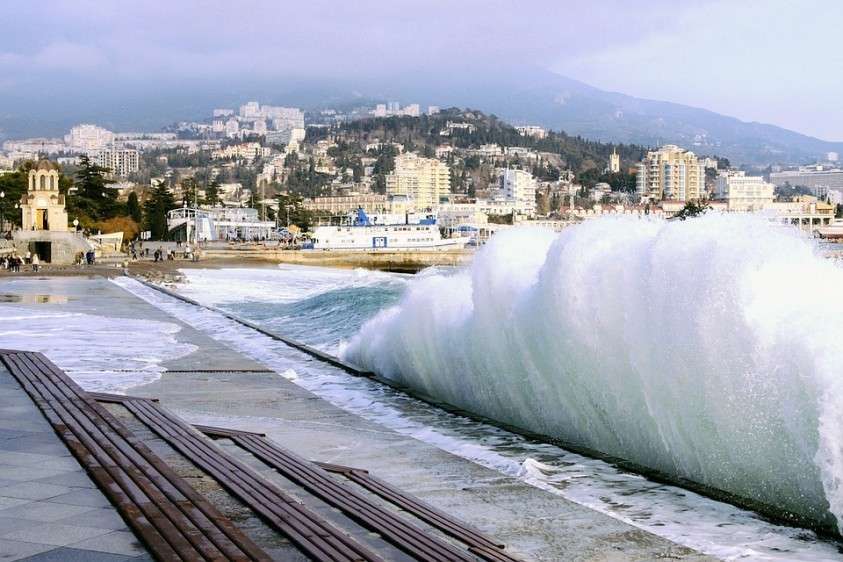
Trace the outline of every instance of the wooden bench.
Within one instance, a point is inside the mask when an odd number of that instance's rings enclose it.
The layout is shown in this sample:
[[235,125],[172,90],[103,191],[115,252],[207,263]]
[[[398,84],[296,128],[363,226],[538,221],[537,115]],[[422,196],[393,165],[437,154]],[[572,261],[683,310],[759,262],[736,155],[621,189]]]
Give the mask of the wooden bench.
[[212,561],[230,560],[241,561],[270,561],[270,557],[205,499],[192,488],[108,411],[94,400],[42,354],[10,350],[0,350],[0,359],[40,409],[71,452],[157,560]]
[[[270,525],[285,535],[301,550],[312,559],[320,561],[363,561],[382,562],[381,557],[317,514],[246,464],[230,455],[184,421],[149,399],[99,394],[97,399],[119,403],[171,446],[217,481],[233,495],[238,498]],[[433,558],[420,558],[425,561]]]
[[476,560],[471,554],[412,524],[402,517],[335,478],[318,465],[300,457],[258,434],[201,426],[196,428],[211,437],[230,439],[236,444],[279,472],[283,476],[322,500],[361,525],[379,534],[386,540],[418,560],[448,560],[468,562]]

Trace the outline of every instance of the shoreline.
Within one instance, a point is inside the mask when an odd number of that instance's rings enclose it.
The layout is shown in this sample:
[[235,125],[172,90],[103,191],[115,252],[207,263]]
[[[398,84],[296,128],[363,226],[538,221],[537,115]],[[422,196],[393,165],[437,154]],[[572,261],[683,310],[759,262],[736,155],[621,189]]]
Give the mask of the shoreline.
[[440,266],[447,267],[457,267],[468,264],[474,256],[474,251],[384,252],[352,251],[330,252],[319,252],[295,250],[275,250],[263,248],[229,249],[231,248],[203,250],[203,258],[198,261],[180,259],[155,262],[149,259],[130,260],[127,255],[125,261],[86,265],[64,265],[42,264],[38,272],[33,271],[30,264],[23,265],[20,272],[12,272],[0,268],[0,279],[43,277],[101,277],[111,278],[128,274],[153,279],[171,278],[179,269],[218,269],[243,267],[254,268],[268,268],[283,264],[344,269],[366,269],[399,273],[416,273],[428,267]]

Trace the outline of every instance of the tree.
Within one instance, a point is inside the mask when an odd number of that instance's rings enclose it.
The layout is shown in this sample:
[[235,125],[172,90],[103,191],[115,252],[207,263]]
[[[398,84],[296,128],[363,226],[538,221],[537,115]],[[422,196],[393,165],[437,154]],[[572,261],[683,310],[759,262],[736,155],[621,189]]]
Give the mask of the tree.
[[20,225],[21,221],[21,214],[20,210],[15,208],[15,204],[20,201],[27,188],[28,171],[25,166],[21,166],[19,169],[11,173],[0,175],[0,189],[3,193],[4,197],[0,199],[0,208],[3,218],[2,222],[6,229],[10,229],[11,225]]
[[711,208],[707,205],[694,201],[690,201],[685,204],[685,206],[671,218],[674,219],[684,220],[704,214],[704,213]]
[[202,199],[198,197],[198,188],[194,178],[186,178],[181,182],[182,192],[182,202],[183,206],[192,207],[196,205],[200,205],[204,203]]
[[114,217],[119,213],[119,207],[117,200],[116,190],[108,188],[108,184],[115,183],[106,177],[110,170],[93,163],[87,155],[80,156],[79,168],[76,173],[76,184],[77,190],[69,202],[69,206],[82,217],[83,222],[101,220]]
[[127,215],[134,221],[139,224],[142,222],[142,211],[141,207],[139,203],[138,197],[136,192],[133,191],[129,193],[127,201],[126,206]]
[[[279,193],[277,197],[279,212],[278,210],[279,217],[286,226],[295,225],[299,227],[304,231],[308,230],[313,220],[313,213],[305,209],[302,204],[302,196],[295,194]],[[287,222],[289,216],[289,225]]]
[[218,180],[214,179],[208,186],[205,191],[205,204],[213,206],[220,202],[219,191],[220,193],[220,184]]
[[99,230],[105,234],[119,232],[123,232],[123,240],[128,241],[137,237],[139,230],[139,224],[130,217],[122,216],[124,217],[116,217],[92,224],[95,229]]
[[149,198],[144,205],[144,230],[150,231],[153,239],[165,239],[168,233],[167,220],[167,212],[175,208],[176,204],[173,196],[164,182],[159,182],[153,189]]

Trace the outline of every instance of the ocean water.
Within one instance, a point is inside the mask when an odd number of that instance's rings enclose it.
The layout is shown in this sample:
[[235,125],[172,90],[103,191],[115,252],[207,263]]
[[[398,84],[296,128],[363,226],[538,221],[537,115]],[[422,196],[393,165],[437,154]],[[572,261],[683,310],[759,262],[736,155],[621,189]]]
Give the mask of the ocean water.
[[[183,271],[187,280],[176,289],[203,303],[214,305],[331,352],[338,352],[399,382],[481,414],[558,437],[834,524],[837,520],[838,431],[835,335],[842,317],[834,300],[842,276],[837,266],[819,257],[812,243],[793,232],[743,217],[709,217],[680,224],[631,220],[596,221],[556,234],[543,231],[518,231],[496,238],[467,270],[431,269],[414,276],[375,272],[296,267]],[[616,469],[608,464],[441,411],[370,381],[350,377],[214,313],[180,302],[125,278],[115,282],[199,329],[274,368],[279,374],[352,412],[685,545],[730,560],[841,560],[837,542],[817,538],[811,531],[770,523],[754,513]]]

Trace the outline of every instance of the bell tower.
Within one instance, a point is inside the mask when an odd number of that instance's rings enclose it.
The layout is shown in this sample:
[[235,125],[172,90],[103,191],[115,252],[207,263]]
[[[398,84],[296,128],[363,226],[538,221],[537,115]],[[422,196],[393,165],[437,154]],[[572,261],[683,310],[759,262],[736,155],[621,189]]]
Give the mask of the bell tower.
[[22,231],[49,231],[64,232],[68,230],[68,220],[65,208],[65,196],[59,192],[59,172],[56,164],[48,160],[42,160],[29,172],[28,181],[28,190],[22,197],[20,204],[22,215]]

